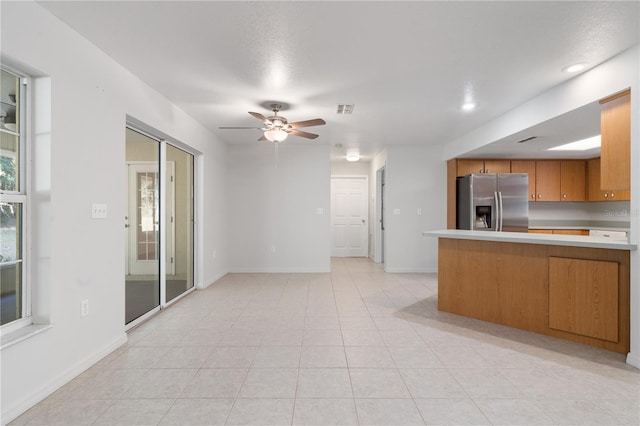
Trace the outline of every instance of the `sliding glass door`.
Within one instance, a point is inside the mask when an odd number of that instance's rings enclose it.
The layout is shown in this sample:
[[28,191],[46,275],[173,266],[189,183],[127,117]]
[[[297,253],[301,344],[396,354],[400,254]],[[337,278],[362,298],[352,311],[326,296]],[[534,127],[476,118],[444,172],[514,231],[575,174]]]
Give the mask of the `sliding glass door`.
[[171,187],[171,201],[168,195],[165,207],[165,212],[167,232],[167,265],[165,273],[166,283],[166,302],[170,301],[194,286],[193,271],[193,171],[193,155],[171,145],[167,144],[166,149],[166,159],[173,167],[172,175],[168,177],[167,185]]
[[127,214],[125,218],[126,240],[125,277],[125,323],[127,324],[160,307],[160,215],[160,145],[158,141],[127,128],[126,139],[127,180],[128,184]]
[[126,133],[126,158],[128,191],[127,202],[128,208],[125,217],[126,242],[125,269],[125,323],[131,325],[142,320],[194,286],[193,241],[193,170],[194,160],[192,155],[165,142],[128,127]]

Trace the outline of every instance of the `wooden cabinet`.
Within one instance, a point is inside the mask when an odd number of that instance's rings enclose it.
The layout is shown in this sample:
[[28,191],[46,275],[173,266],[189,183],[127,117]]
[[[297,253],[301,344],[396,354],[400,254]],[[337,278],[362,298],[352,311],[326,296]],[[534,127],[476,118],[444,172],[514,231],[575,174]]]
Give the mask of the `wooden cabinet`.
[[618,272],[618,262],[557,257],[549,257],[549,328],[617,343],[619,339]]
[[484,160],[477,160],[457,159],[457,172],[456,176],[464,176],[468,174],[477,173],[484,173]]
[[606,188],[612,190],[630,190],[630,91],[628,90],[600,101],[601,107],[601,188]]
[[568,246],[511,243],[494,241],[453,239],[441,237],[438,243],[438,310],[501,324],[589,345],[624,354],[628,354],[630,343],[630,251]]
[[560,163],[560,185],[561,201],[586,201],[586,162],[583,160],[562,160]]
[[561,201],[561,196],[560,182],[561,176],[561,166],[560,161],[554,160],[539,160],[535,162],[536,164],[536,176],[535,180],[536,184],[536,201]]
[[510,160],[484,160],[484,167],[485,173],[511,173],[511,164]]
[[601,158],[595,158],[587,161],[587,201],[626,201],[630,200],[630,191],[626,190],[613,190],[601,189]]
[[536,160],[511,160],[511,173],[524,173],[528,174],[529,197],[529,201],[536,201]]
[[457,159],[457,172],[456,176],[464,176],[468,174],[479,173],[510,173],[511,169],[510,160],[493,160],[471,159]]

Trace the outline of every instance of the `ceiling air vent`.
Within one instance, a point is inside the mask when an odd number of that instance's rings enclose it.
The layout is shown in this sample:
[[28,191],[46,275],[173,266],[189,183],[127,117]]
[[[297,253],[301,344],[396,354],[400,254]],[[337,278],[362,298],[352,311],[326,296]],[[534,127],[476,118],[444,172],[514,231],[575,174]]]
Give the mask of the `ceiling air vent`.
[[336,113],[339,114],[352,114],[354,108],[354,104],[338,104]]
[[519,141],[516,143],[523,143],[528,142],[530,141],[539,138],[536,136],[532,136],[527,138],[526,138]]

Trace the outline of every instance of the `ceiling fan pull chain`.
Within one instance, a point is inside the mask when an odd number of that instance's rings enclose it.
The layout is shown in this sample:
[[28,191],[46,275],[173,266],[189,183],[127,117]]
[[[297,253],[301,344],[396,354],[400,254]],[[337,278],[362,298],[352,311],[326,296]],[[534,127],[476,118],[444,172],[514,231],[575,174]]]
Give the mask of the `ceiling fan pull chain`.
[[278,147],[279,143],[275,142],[277,143],[274,143],[275,149],[275,167],[277,170],[278,166]]

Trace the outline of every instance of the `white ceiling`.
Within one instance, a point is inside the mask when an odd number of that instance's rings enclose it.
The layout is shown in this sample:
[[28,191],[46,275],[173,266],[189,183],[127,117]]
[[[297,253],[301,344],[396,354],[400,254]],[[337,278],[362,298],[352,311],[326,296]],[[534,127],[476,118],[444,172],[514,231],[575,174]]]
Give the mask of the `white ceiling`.
[[[270,115],[264,105],[276,100],[290,105],[283,113],[291,122],[322,117],[328,125],[304,129],[321,135],[312,141],[291,136],[285,143],[331,144],[333,159],[343,158],[348,149],[359,149],[365,161],[387,144],[438,144],[460,136],[573,76],[560,71],[566,65],[585,61],[591,68],[639,42],[640,2],[398,2],[355,2],[133,1],[41,1],[42,5],[230,144],[257,143],[259,130],[219,130],[218,126],[253,126],[261,124],[246,112],[252,111]],[[336,105],[343,103],[355,103],[353,115],[336,115]],[[459,107],[468,96],[479,105],[473,112],[462,112]]]

